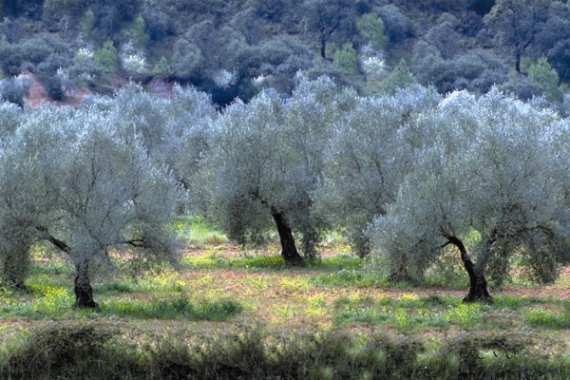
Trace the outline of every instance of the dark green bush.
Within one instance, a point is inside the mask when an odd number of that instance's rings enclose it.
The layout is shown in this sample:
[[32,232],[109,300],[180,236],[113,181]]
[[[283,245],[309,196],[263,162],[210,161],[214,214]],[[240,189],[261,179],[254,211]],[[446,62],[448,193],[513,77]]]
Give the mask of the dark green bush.
[[384,32],[389,41],[388,47],[404,42],[406,39],[415,37],[416,33],[415,26],[411,20],[394,4],[388,4],[383,6],[379,10],[379,15],[384,22],[385,30]]

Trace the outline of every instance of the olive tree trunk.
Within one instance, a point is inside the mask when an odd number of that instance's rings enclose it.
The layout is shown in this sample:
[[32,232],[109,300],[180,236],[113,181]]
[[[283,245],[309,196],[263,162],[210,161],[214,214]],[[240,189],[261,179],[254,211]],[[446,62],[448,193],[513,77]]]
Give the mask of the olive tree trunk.
[[281,211],[274,207],[271,207],[272,216],[276,224],[277,229],[280,239],[282,250],[281,254],[285,262],[289,264],[297,265],[302,263],[303,259],[298,252],[296,247],[294,238],[290,227],[285,214]]
[[[92,288],[90,284],[89,273],[89,258],[84,256],[75,263],[76,271],[76,275],[74,281],[74,291],[76,299],[72,307],[79,308],[97,308],[98,304],[94,301],[93,296]],[[48,229],[42,226],[37,226],[36,229],[41,236],[62,251],[73,257],[73,250],[66,242],[57,238],[49,233]]]
[[470,282],[470,287],[468,295],[462,300],[465,302],[469,302],[490,301],[492,298],[488,291],[487,282],[484,275],[483,268],[475,266],[473,262],[470,258],[462,241],[454,236],[445,236],[448,240],[448,244],[452,244],[459,249],[463,265],[469,276]]
[[98,304],[94,301],[92,288],[90,284],[89,273],[89,261],[85,259],[76,264],[76,276],[74,280],[74,289],[76,300],[72,307],[79,308],[97,308]]

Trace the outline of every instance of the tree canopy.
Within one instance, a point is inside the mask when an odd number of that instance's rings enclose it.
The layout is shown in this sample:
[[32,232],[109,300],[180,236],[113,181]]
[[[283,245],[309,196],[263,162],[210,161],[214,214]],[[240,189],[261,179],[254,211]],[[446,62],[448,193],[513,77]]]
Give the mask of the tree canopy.
[[77,307],[92,307],[96,305],[93,299],[89,278],[89,267],[97,258],[106,259],[110,249],[126,249],[133,254],[150,253],[148,257],[165,258],[172,253],[168,229],[170,218],[184,200],[184,192],[165,166],[158,164],[148,155],[136,130],[121,130],[122,123],[117,121],[123,117],[116,106],[106,111],[97,107],[79,108],[41,108],[26,114],[23,121],[5,141],[0,157],[2,164],[0,187],[2,207],[1,224],[6,230],[3,248],[3,262],[9,262],[14,255],[27,255],[26,249],[34,242],[46,241],[70,257],[76,268],[75,290]]
[[[462,260],[471,278],[471,291],[465,299],[469,301],[489,298],[484,277],[487,267],[494,280],[500,282],[508,274],[510,257],[516,253],[521,254],[535,279],[544,283],[552,282],[557,277],[557,264],[567,260],[567,173],[560,173],[563,140],[567,124],[550,111],[537,109],[494,91],[478,99],[464,92],[451,94],[433,110],[433,115],[423,123],[422,128],[429,131],[423,153],[400,187],[397,200],[390,205],[385,216],[377,218],[371,233],[379,253],[388,257],[392,264],[410,270],[421,276],[427,265],[438,257],[446,246],[453,245],[460,251]],[[472,261],[465,242],[469,239],[476,262]]]

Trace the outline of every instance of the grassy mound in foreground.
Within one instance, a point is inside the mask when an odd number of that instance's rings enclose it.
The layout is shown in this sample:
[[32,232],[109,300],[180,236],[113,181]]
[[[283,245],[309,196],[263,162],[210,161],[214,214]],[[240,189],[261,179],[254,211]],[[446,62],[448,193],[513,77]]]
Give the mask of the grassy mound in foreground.
[[466,333],[429,343],[410,337],[385,335],[376,333],[364,335],[332,330],[266,330],[258,326],[216,327],[197,331],[175,330],[159,333],[129,328],[118,323],[106,324],[99,322],[51,323],[31,330],[27,337],[5,341],[0,359],[0,379],[52,379],[56,378],[75,379],[344,379],[513,379],[531,378],[566,379],[570,376],[570,359],[559,354],[540,352],[533,336],[508,334]]

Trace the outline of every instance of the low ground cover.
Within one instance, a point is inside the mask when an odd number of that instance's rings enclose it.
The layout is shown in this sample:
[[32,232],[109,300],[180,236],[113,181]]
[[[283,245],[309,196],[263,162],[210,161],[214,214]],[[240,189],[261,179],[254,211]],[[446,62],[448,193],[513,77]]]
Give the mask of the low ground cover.
[[[535,378],[565,378],[570,372],[570,295],[568,291],[570,271],[564,271],[556,284],[547,287],[522,284],[493,290],[494,302],[470,304],[461,302],[466,286],[412,286],[408,284],[391,285],[374,273],[371,263],[337,249],[302,267],[287,267],[275,250],[244,251],[227,244],[217,246],[206,244],[188,248],[178,266],[149,267],[141,276],[134,276],[127,270],[102,270],[93,281],[95,297],[100,306],[97,310],[77,310],[70,307],[73,302],[73,267],[64,260],[36,254],[26,291],[0,290],[0,378],[19,378],[39,375],[27,371],[45,369],[48,364],[61,359],[39,355],[48,346],[53,355],[72,355],[77,364],[62,375],[55,367],[46,376],[97,378],[108,372],[89,372],[85,361],[96,360],[99,365],[107,360],[116,360],[108,370],[127,378],[179,378],[181,373],[199,378],[384,378],[471,378]],[[83,352],[75,347],[82,338],[86,341]]]

